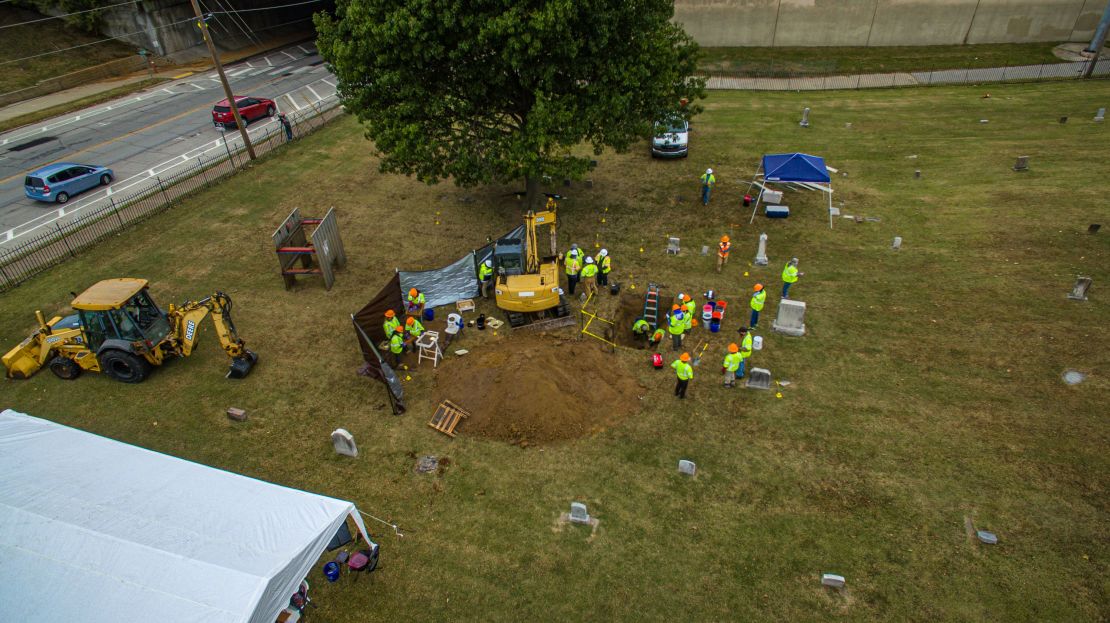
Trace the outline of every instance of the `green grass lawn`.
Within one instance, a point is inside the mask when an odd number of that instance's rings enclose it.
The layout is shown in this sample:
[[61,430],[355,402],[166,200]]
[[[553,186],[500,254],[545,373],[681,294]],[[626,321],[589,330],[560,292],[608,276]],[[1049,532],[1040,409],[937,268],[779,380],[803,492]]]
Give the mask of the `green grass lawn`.
[[875,73],[994,67],[1063,62],[1052,53],[1055,43],[1028,43],[1024,44],[994,44],[950,46],[846,47],[706,47],[700,65],[703,70],[758,76],[789,74],[806,74],[815,75]]
[[[143,276],[162,305],[222,288],[235,299],[236,325],[262,361],[244,381],[224,380],[225,360],[208,329],[194,358],[172,362],[139,386],[125,386],[92,374],[66,384],[45,371],[27,382],[2,382],[3,405],[190,460],[344,499],[403,526],[404,539],[372,521],[383,547],[382,569],[372,578],[329,585],[313,570],[314,620],[1101,621],[1110,616],[1107,392],[1110,259],[1105,161],[1108,127],[1089,120],[1110,96],[1110,83],[992,85],[990,100],[973,87],[788,94],[714,91],[693,126],[691,156],[681,161],[651,161],[644,148],[601,158],[590,189],[575,184],[560,209],[560,244],[606,245],[624,288],[659,281],[669,294],[715,289],[733,304],[723,333],[715,335],[684,403],[672,397],[673,374],[651,370],[642,351],[618,351],[611,362],[644,384],[640,413],[584,439],[525,449],[468,435],[464,424],[453,441],[428,428],[435,374],[490,374],[461,360],[410,372],[407,415],[393,417],[381,388],[354,374],[360,359],[348,320],[398,268],[441,266],[520,222],[513,186],[463,190],[379,173],[358,125],[345,118],[218,186],[0,297],[0,343],[12,347],[34,327],[33,310],[62,311],[75,291],[105,277]],[[749,222],[740,200],[762,154],[795,150],[822,155],[838,171],[835,200],[845,214],[880,217],[881,222],[827,222],[821,196],[788,192],[789,220]],[[317,217],[335,205],[349,259],[331,292],[311,281],[285,292],[269,236],[292,207]],[[767,344],[750,361],[791,384],[771,392],[720,388],[719,361],[757,279],[771,291],[760,332]],[[787,338],[768,331],[777,306],[782,264],[797,255],[804,275],[791,294],[808,304],[806,338]],[[572,500],[584,501],[602,523],[592,540],[585,529],[553,527]],[[734,241],[733,261],[721,276],[698,250],[730,231]],[[339,426],[356,435],[359,459],[335,457],[327,436]],[[711,165],[720,183],[709,209],[697,203],[697,175]],[[415,456],[450,457],[450,467],[441,475],[415,475]],[[1088,302],[1065,299],[1077,274],[1094,277]],[[968,521],[999,534],[998,546],[981,546],[965,530]],[[845,575],[849,590],[835,595],[818,585],[823,571]],[[750,267],[760,232],[769,234],[770,267]],[[474,352],[509,336],[466,335],[461,344]],[[1059,377],[1069,367],[1088,373],[1086,383],[1066,387]],[[249,421],[232,425],[223,414],[229,405],[248,409]],[[678,459],[697,461],[697,479],[679,477]],[[682,237],[682,256],[663,254],[668,234]],[[1030,172],[1010,170],[1017,155],[1030,155]],[[813,108],[808,131],[796,125],[803,105]],[[582,395],[590,391],[591,369],[580,369]],[[1092,221],[1105,224],[1099,235],[1084,233]],[[894,235],[905,238],[900,252],[889,249]]]
[[[51,54],[20,62],[0,65],[0,92],[8,92],[31,86],[44,79],[76,71],[80,69],[136,54],[137,48],[118,41],[109,41],[83,47],[67,53]],[[4,29],[0,51],[0,62],[17,59],[98,41],[107,37],[94,33],[89,33],[65,24],[64,20],[56,19],[32,24]],[[0,3],[0,25],[16,24],[43,18],[41,13]]]

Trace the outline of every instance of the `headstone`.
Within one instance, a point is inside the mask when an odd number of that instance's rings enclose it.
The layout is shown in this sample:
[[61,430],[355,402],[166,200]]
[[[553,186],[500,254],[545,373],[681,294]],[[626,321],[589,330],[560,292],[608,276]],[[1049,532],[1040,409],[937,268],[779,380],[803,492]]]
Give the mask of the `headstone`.
[[1019,156],[1016,160],[1015,164],[1013,168],[1014,171],[1028,171],[1028,156]]
[[1078,277],[1071,293],[1068,294],[1067,299],[1076,300],[1087,301],[1087,292],[1092,283],[1092,278],[1080,276]]
[[892,250],[899,250],[902,244],[902,237],[896,236],[893,241],[892,246]]
[[842,576],[834,574],[824,573],[821,582],[823,586],[839,589],[843,589],[846,585],[845,578]]
[[437,470],[438,468],[439,462],[437,457],[433,455],[428,455],[420,458],[414,468],[414,471],[418,473],[429,473]]
[[845,124],[845,128],[847,129],[851,129],[852,127],[852,122],[846,122]]
[[1066,124],[1068,119],[1068,117],[1066,116],[1063,116],[1059,117],[1059,123],[1062,124]]
[[1094,223],[1089,225],[1087,232],[1089,234],[1094,234],[1098,232],[1101,228],[1101,224]]
[[917,169],[919,170],[915,170],[914,175],[915,179],[920,179],[921,177],[921,170]]
[[1104,121],[1105,115],[1105,108],[1101,106],[1098,110],[1094,119],[1095,122],[1100,122]]
[[1084,381],[1086,377],[1085,374],[1077,370],[1069,369],[1062,374],[1062,378],[1065,383],[1069,385],[1076,385]]
[[588,513],[586,505],[578,502],[572,502],[569,515],[569,519],[572,523],[585,524],[591,524],[591,519]]
[[806,304],[801,301],[786,299],[782,299],[779,304],[776,317],[772,324],[772,330],[776,332],[791,336],[803,336],[805,333],[804,317],[806,308]]
[[998,543],[998,538],[994,533],[984,530],[979,530],[975,533],[977,537],[982,543],[992,545]]
[[800,122],[800,127],[808,128],[810,124],[808,119],[810,112],[810,107],[804,108],[802,118]]
[[696,474],[696,465],[694,462],[687,460],[679,460],[678,465],[678,469],[681,473],[686,475],[693,476]]
[[228,408],[226,413],[229,419],[240,422],[245,421],[247,417],[246,411],[242,409],[232,407]]
[[358,457],[358,452],[354,437],[346,430],[341,428],[336,430],[331,434],[331,438],[335,452],[341,455],[353,457]]
[[592,188],[593,186],[593,181],[592,179],[588,179],[587,178],[586,183],[587,188]]
[[753,341],[753,350],[758,351],[762,350],[763,346],[763,336],[754,336]]
[[680,251],[680,238],[674,237],[669,237],[668,242],[667,253],[670,254],[678,255]]
[[758,266],[767,266],[769,261],[766,252],[766,246],[768,237],[765,233],[761,233],[756,257],[755,256],[754,264]]
[[701,248],[701,256],[707,256],[709,251],[709,247],[705,245],[704,244]]
[[746,383],[747,388],[762,389],[769,390],[771,386],[771,374],[769,370],[761,368],[752,368],[751,372]]

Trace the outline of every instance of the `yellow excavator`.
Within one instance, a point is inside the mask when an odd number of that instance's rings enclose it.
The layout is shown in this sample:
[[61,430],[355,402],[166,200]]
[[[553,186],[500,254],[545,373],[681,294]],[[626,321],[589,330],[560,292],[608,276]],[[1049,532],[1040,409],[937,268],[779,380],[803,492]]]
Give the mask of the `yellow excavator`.
[[[556,214],[557,204],[554,197],[549,197],[544,210],[539,212],[528,211],[524,216],[524,238],[502,238],[496,241],[493,253],[496,273],[495,296],[497,306],[506,312],[511,328],[517,328],[545,319],[567,318],[570,314],[559,284],[559,273],[556,232]],[[537,226],[549,225],[551,255],[541,258],[538,251]]]
[[46,364],[58,378],[69,380],[77,378],[83,370],[103,372],[112,379],[127,383],[141,383],[154,366],[160,366],[169,356],[187,357],[192,353],[199,335],[199,325],[210,313],[221,345],[231,360],[227,378],[245,378],[257,361],[257,355],[246,348],[238,335],[231,317],[232,300],[221,291],[197,301],[187,301],[179,306],[171,304],[167,311],[158,307],[148,292],[148,283],[146,279],[121,278],[100,281],[75,297],[71,304],[76,313],[65,317],[57,316],[47,322],[41,311],[36,311],[39,328],[30,336],[2,357],[9,378],[24,379],[31,377]]

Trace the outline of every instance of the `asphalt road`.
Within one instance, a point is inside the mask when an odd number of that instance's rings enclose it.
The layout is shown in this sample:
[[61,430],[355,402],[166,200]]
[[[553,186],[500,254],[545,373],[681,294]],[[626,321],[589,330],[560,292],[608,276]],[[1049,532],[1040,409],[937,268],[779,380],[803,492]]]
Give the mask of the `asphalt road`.
[[[61,205],[35,201],[24,196],[23,179],[26,174],[46,164],[63,161],[111,167],[116,175],[110,191],[119,193],[156,175],[168,174],[186,162],[195,162],[196,155],[221,149],[223,133],[215,130],[210,112],[214,103],[225,97],[215,71],[189,75],[127,97],[0,134],[0,245],[10,248],[63,218],[79,214],[83,207],[104,203],[108,189],[90,190]],[[335,80],[310,42],[255,57],[224,67],[235,95],[273,98],[279,111],[291,112],[335,96]],[[277,120],[263,118],[248,125],[252,135],[263,131]],[[229,138],[239,133],[230,129]]]

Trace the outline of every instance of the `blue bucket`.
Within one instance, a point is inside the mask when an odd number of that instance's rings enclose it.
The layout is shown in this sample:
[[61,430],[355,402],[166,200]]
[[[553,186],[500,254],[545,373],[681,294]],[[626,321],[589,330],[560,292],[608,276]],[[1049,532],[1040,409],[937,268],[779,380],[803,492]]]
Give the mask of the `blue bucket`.
[[337,581],[340,575],[340,568],[339,564],[333,561],[325,564],[323,569],[325,577],[329,582],[333,582]]
[[423,313],[424,321],[429,322],[434,320],[435,315],[434,308],[425,308]]
[[719,332],[720,328],[720,320],[715,319],[710,322],[709,328],[711,332],[715,333]]

